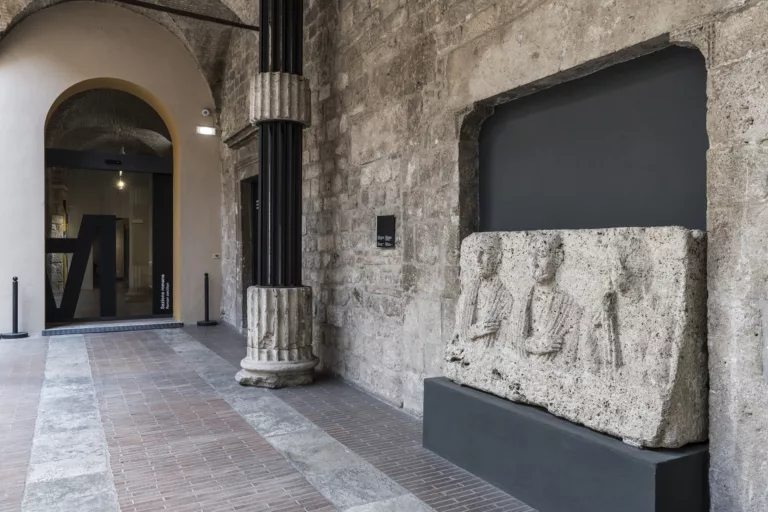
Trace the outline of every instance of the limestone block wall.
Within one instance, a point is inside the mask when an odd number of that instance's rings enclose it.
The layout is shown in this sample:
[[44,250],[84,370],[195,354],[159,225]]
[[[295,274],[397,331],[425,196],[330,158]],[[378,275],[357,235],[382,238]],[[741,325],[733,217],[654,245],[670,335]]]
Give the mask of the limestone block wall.
[[[768,510],[768,374],[764,311],[768,312],[768,76],[768,0],[569,1],[565,0],[307,0],[305,62],[313,93],[313,127],[305,132],[304,283],[315,288],[315,350],[326,369],[414,413],[421,412],[423,377],[441,374],[441,354],[452,333],[459,287],[459,245],[477,227],[476,148],[479,127],[494,105],[673,43],[698,47],[706,57],[708,69],[708,125],[711,147],[708,157],[708,261],[712,471],[713,511]],[[397,250],[385,251],[375,249],[375,216],[395,213],[398,225]],[[229,214],[224,220],[226,233],[237,219]],[[225,206],[232,197],[232,187],[225,185]],[[235,306],[227,302],[227,318]]]
[[[225,143],[221,143],[222,159],[222,191],[223,197],[221,214],[222,230],[222,299],[221,314],[224,321],[245,332],[246,327],[244,313],[245,293],[243,283],[243,247],[241,219],[241,181],[257,174],[257,159],[258,147],[256,138],[252,137],[240,147],[231,149]],[[258,35],[250,32],[236,31],[233,35],[229,50],[221,91],[219,121],[223,140],[227,140],[247,124],[250,107],[248,101],[250,78],[258,69]]]

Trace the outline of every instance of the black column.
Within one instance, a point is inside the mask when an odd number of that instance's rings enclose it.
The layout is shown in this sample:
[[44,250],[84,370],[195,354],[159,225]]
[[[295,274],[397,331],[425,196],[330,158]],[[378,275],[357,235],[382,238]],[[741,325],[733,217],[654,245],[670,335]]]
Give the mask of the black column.
[[[255,284],[259,286],[301,286],[302,160],[302,123],[281,120],[276,121],[265,121],[260,124],[259,141],[259,208],[257,226]],[[302,71],[303,35],[303,0],[262,0],[260,7],[260,73],[276,72],[300,75]]]

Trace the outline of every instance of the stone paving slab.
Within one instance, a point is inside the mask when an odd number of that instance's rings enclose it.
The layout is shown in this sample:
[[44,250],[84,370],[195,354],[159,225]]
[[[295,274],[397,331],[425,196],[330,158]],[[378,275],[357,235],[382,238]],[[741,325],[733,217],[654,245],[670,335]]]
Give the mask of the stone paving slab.
[[258,512],[299,511],[329,512],[335,509],[302,475],[231,407],[205,378],[239,398],[240,387],[234,381],[230,366],[217,368],[215,359],[198,375],[193,368],[205,364],[205,354],[195,350],[196,342],[176,352],[161,339],[161,331],[88,335],[86,339],[95,377],[99,406],[108,444],[121,512],[139,512],[161,510],[209,512],[243,510]]
[[407,494],[395,498],[359,506],[348,509],[347,512],[401,512],[405,511],[412,512],[428,512],[433,510],[433,509],[411,494]]
[[[412,496],[429,509],[441,512],[479,512],[484,511],[537,512],[526,504],[425,449],[421,445],[421,421],[368,394],[337,380],[321,377],[313,385],[275,390],[257,390],[279,399],[346,448],[357,455],[408,492],[401,499]],[[225,325],[213,329],[185,328],[186,332],[228,361],[232,367],[230,371],[233,375],[246,351],[246,338]],[[380,507],[389,500],[363,506]]]
[[[223,357],[183,331],[150,331],[50,338],[51,348],[46,355],[46,339],[38,343],[38,390],[32,420],[37,416],[34,439],[29,431],[20,484],[25,496],[0,502],[0,511],[145,511],[208,512],[244,510],[278,512],[374,512],[483,511],[534,512],[529,507],[420,447],[420,421],[336,380],[321,379],[314,386],[274,391],[239,386],[235,381],[232,360],[239,360],[238,350],[244,350],[241,337],[228,337],[229,329],[217,328],[207,331],[206,345],[218,338]],[[7,384],[0,372],[0,402]],[[8,412],[0,409],[0,422],[8,422]],[[43,381],[43,361],[47,370]]]
[[234,380],[231,365],[197,340],[182,331],[164,331],[157,335],[167,343],[221,396],[261,435],[279,452],[317,489],[340,510],[383,501],[406,494],[406,490],[327,434],[289,406],[264,389],[239,386]]
[[104,431],[101,425],[90,366],[83,336],[63,336],[50,338],[45,370],[45,377],[40,395],[36,425],[22,507],[25,512],[61,510],[61,511],[98,512],[120,511],[110,467]]

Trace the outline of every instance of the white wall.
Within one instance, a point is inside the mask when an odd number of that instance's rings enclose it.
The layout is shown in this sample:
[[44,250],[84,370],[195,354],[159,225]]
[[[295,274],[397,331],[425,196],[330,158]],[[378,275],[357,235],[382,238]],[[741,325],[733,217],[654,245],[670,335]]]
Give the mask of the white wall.
[[176,168],[174,198],[175,315],[180,321],[191,322],[202,318],[203,272],[211,273],[211,312],[219,312],[221,265],[212,255],[220,253],[220,230],[221,164],[218,139],[196,135],[195,127],[208,121],[201,116],[201,109],[214,107],[211,93],[194,60],[174,36],[155,23],[133,12],[111,5],[86,2],[72,2],[46,9],[25,20],[0,43],[0,114],[0,215],[13,221],[0,225],[0,237],[5,247],[0,253],[0,330],[9,329],[11,322],[11,277],[18,276],[20,280],[20,320],[22,329],[34,332],[44,329],[44,200],[44,134],[46,118],[52,106],[64,92],[86,81],[93,80],[92,86],[105,86],[98,79],[108,79],[118,87],[138,95],[153,106],[169,125],[173,137]]

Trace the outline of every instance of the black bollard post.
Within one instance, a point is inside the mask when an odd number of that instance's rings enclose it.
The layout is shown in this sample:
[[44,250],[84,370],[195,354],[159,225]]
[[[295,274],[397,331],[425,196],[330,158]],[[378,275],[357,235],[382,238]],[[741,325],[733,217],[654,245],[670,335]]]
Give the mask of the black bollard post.
[[7,339],[19,339],[28,337],[28,333],[24,332],[19,332],[18,321],[18,278],[13,276],[12,293],[12,317],[13,331],[10,333],[6,333],[2,334],[2,338]]
[[202,321],[198,321],[196,325],[204,327],[219,325],[217,321],[211,321],[209,318],[209,274],[205,272],[204,279],[204,307],[205,319]]

